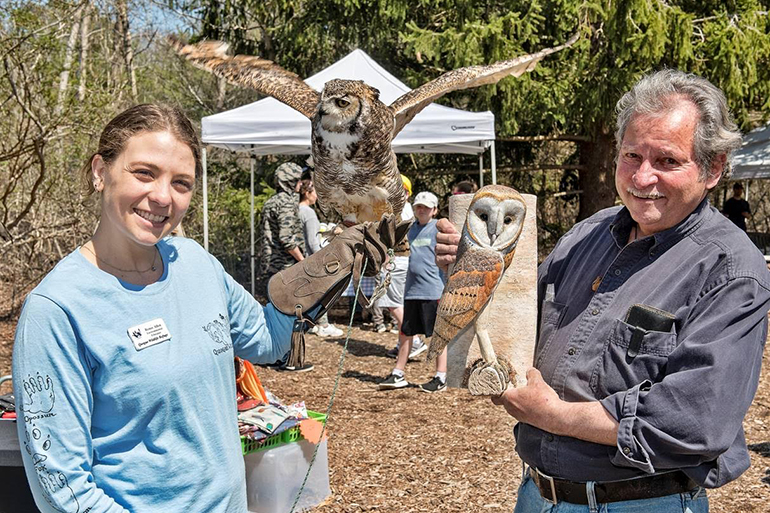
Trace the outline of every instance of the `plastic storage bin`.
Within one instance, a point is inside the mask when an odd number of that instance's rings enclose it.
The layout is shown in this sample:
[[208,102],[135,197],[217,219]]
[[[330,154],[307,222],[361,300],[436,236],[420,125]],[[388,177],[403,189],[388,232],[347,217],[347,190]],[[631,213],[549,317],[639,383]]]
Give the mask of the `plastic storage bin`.
[[[302,439],[296,442],[244,455],[246,474],[248,511],[256,513],[289,513],[307,472],[315,447],[308,441]],[[306,511],[318,505],[330,496],[327,441],[322,441],[319,446],[317,456],[299,501],[294,511],[299,512]]]

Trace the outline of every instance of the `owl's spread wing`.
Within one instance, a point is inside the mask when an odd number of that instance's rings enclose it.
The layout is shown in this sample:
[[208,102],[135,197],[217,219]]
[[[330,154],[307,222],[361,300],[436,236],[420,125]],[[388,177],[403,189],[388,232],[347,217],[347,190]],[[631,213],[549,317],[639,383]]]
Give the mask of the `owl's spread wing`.
[[575,33],[566,43],[552,48],[548,48],[532,54],[520,56],[510,60],[497,62],[490,65],[480,65],[466,67],[447,72],[435,79],[405,94],[393,102],[390,107],[393,111],[395,118],[394,138],[415,116],[432,102],[445,94],[453,91],[472,88],[488,84],[492,84],[510,75],[517,77],[524,73],[532,70],[541,59],[564,48],[571,46],[579,38],[579,33]]
[[440,354],[447,345],[473,322],[490,299],[504,272],[504,262],[500,253],[494,250],[468,246],[464,251],[459,247],[457,261],[444,289],[439,304],[427,360],[431,360]]
[[252,88],[265,95],[271,96],[301,113],[311,120],[314,116],[321,95],[309,86],[297,75],[282,68],[271,61],[252,56],[239,55],[235,56],[226,55],[228,44],[215,41],[208,41],[192,45],[187,45],[170,36],[169,41],[178,53],[196,66],[223,78],[236,85]]

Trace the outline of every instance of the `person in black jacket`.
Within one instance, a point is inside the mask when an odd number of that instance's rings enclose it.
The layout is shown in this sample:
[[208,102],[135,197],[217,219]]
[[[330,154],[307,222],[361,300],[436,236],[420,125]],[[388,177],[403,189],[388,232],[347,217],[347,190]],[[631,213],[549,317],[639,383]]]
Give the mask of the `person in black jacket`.
[[746,220],[751,217],[751,212],[749,204],[747,200],[743,199],[743,187],[740,182],[736,182],[733,186],[733,197],[727,200],[724,204],[722,212],[727,217],[736,225],[744,231],[747,231]]

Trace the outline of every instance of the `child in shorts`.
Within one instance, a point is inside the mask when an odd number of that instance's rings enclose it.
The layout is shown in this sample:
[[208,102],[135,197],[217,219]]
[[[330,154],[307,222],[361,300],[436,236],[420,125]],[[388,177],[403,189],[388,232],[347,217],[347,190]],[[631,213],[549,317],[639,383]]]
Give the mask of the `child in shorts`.
[[[401,332],[405,337],[401,338],[396,366],[390,375],[379,384],[381,391],[402,388],[408,386],[404,371],[416,335],[432,336],[438,305],[444,286],[439,269],[435,262],[436,235],[437,231],[435,216],[437,212],[438,198],[430,192],[420,192],[415,198],[413,205],[415,221],[408,234],[410,253],[404,293],[404,310]],[[424,392],[438,392],[446,389],[447,352],[445,348],[436,360],[436,377],[419,386]]]

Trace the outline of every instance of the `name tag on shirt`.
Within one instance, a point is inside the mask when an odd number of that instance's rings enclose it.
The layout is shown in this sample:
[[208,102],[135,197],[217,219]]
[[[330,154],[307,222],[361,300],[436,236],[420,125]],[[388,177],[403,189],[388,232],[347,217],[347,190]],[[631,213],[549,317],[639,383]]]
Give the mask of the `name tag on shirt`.
[[128,334],[136,349],[138,351],[169,340],[171,339],[171,335],[162,318],[158,318],[130,328],[128,330]]

